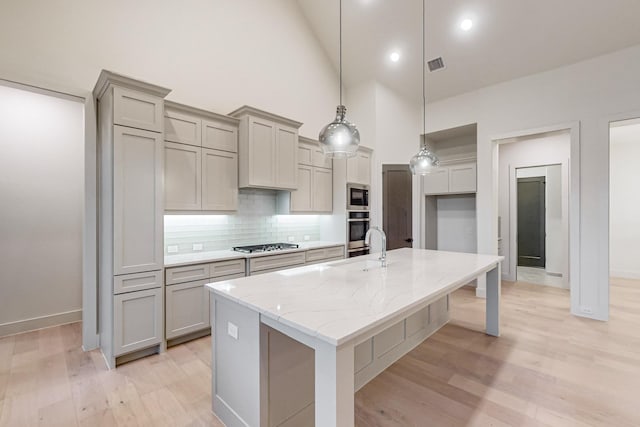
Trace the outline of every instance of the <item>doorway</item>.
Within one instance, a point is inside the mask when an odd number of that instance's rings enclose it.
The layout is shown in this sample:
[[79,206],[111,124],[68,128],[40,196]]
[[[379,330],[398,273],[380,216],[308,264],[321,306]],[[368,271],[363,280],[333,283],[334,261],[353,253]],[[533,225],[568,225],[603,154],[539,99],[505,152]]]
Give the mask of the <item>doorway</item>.
[[628,120],[617,121],[609,123],[609,151],[610,155],[609,184],[609,274],[613,284],[628,286],[640,286],[640,244],[640,200],[637,195],[640,184],[640,171],[637,166],[640,155],[640,118]]
[[518,267],[535,267],[544,269],[546,264],[545,249],[546,225],[545,219],[546,215],[545,193],[546,179],[543,175],[538,177],[517,178],[517,203]]
[[499,141],[498,150],[499,172],[498,191],[499,211],[499,227],[498,242],[499,254],[506,256],[503,265],[503,279],[569,289],[569,202],[571,195],[569,190],[571,141],[569,130],[554,131],[520,136]]
[[387,236],[387,250],[391,250],[400,248],[413,246],[412,229],[412,175],[408,165],[382,165],[383,185],[383,228]]

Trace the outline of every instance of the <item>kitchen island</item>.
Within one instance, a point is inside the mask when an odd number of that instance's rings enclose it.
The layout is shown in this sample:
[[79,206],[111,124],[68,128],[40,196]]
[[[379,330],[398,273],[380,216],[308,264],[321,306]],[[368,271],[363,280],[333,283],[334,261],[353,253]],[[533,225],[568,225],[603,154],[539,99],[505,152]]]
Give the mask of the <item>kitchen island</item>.
[[[426,329],[409,337],[406,331],[422,321],[426,326],[430,320],[429,306],[478,277],[487,275],[486,334],[499,336],[500,264],[502,257],[404,248],[387,252],[387,267],[382,266],[375,255],[303,267],[251,277],[214,283],[206,285],[211,292],[211,320],[213,327],[212,399],[214,412],[228,426],[354,426],[354,391],[364,383],[356,378],[357,347],[397,330],[402,331],[403,338],[384,360],[384,368],[423,341],[431,333]],[[311,402],[300,400],[310,383],[312,388]],[[272,413],[286,413],[288,418],[273,419]]]

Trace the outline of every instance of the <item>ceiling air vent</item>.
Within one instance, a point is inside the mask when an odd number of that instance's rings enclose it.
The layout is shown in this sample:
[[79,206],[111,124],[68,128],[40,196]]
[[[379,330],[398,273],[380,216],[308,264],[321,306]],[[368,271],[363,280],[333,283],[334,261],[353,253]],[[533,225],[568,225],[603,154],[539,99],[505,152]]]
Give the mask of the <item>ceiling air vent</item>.
[[432,72],[445,68],[444,62],[441,56],[437,58],[429,61],[428,62],[427,64],[430,71],[431,72]]

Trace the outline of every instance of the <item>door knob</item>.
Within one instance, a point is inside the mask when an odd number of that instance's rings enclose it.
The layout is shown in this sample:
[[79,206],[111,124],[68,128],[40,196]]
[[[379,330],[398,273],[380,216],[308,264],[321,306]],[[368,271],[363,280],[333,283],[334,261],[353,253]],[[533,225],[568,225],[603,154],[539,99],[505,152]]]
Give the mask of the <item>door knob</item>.
[[408,238],[404,240],[406,241],[404,242],[411,243],[413,242],[413,238]]

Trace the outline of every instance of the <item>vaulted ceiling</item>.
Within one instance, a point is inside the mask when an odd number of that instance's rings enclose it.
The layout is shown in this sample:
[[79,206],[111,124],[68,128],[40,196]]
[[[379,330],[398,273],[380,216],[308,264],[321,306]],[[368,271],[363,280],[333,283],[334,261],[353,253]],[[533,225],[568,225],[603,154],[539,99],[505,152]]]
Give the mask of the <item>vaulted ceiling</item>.
[[[445,69],[427,75],[427,97],[430,102],[501,82],[552,69],[635,45],[640,43],[640,0],[426,0],[426,60],[442,56],[446,65]],[[422,0],[343,0],[343,65],[345,86],[349,87],[374,79],[405,96],[417,100],[421,98],[421,62]],[[313,31],[337,69],[338,63],[338,0],[297,0]],[[467,16],[475,23],[469,32],[462,31],[459,24]],[[392,51],[400,52],[400,60],[394,64],[388,57]]]

